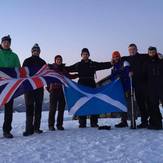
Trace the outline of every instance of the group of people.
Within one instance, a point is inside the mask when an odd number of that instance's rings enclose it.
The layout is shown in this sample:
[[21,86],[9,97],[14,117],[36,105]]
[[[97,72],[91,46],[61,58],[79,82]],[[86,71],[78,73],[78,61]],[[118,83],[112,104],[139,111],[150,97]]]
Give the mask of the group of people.
[[[95,78],[94,78],[96,71],[106,69],[112,69],[111,74],[108,78],[111,80],[116,80],[114,79],[120,78],[124,89],[126,99],[128,106],[128,113],[121,113],[121,122],[114,127],[128,127],[127,119],[131,117],[130,112],[130,90],[131,86],[130,84],[129,75],[132,75],[133,82],[133,86],[135,93],[137,104],[140,111],[141,119],[141,123],[136,128],[162,129],[162,117],[159,109],[159,105],[160,101],[163,102],[163,74],[163,60],[159,56],[156,47],[149,47],[147,54],[139,54],[137,48],[136,44],[131,44],[128,46],[129,56],[125,56],[121,57],[120,53],[117,51],[112,52],[112,60],[109,62],[96,62],[89,59],[90,53],[87,48],[83,48],[81,52],[81,60],[73,65],[67,66],[63,63],[63,59],[61,55],[55,55],[53,64],[48,64],[49,68],[55,70],[71,79],[79,78],[78,83],[90,87],[95,88],[96,86]],[[41,120],[42,105],[43,101],[44,93],[44,88],[40,88],[35,90],[25,93],[26,117],[26,125],[24,133],[23,131],[23,136],[28,136],[37,133],[39,134],[43,132],[40,128]],[[63,123],[64,110],[66,105],[63,88],[62,84],[56,83],[52,83],[46,87],[49,93],[49,111],[48,126],[50,131],[55,131],[56,127],[59,130],[64,130]],[[11,39],[9,35],[2,37],[0,48],[0,67],[11,68],[17,67],[21,67],[21,65],[18,56],[11,49]],[[12,98],[5,106],[4,116],[3,133],[4,137],[9,138],[14,138],[11,132],[12,126],[13,108],[13,104],[14,100]],[[25,59],[22,65],[27,67],[36,66],[40,68],[47,63],[40,56],[41,49],[38,44],[35,44],[31,50],[32,55],[29,58]],[[98,115],[90,115],[90,123],[91,127],[98,127]],[[88,116],[79,116],[79,128],[85,128],[87,125],[86,120]],[[55,118],[56,110],[58,110],[57,122],[55,126]],[[124,62],[128,63],[129,66],[125,66]]]

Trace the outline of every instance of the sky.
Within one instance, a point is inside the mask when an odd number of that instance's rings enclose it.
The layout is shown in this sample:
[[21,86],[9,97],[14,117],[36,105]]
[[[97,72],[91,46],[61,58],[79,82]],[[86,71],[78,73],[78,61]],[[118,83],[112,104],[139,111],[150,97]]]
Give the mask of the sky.
[[[71,65],[81,60],[81,49],[87,47],[90,51],[90,58],[95,61],[101,62],[110,61],[112,52],[118,50],[122,55],[128,55],[127,47],[131,43],[136,43],[140,52],[147,52],[148,46],[156,46],[161,53],[163,53],[163,6],[163,0],[4,0],[6,1],[0,0],[0,37],[10,34],[12,41],[12,50],[17,53],[20,59],[21,63],[28,57],[31,56],[31,49],[35,42],[41,46],[41,57],[46,60],[47,63],[53,63],[54,55],[61,54],[66,65]],[[97,76],[104,76],[108,72],[104,70],[104,75],[100,72]]]

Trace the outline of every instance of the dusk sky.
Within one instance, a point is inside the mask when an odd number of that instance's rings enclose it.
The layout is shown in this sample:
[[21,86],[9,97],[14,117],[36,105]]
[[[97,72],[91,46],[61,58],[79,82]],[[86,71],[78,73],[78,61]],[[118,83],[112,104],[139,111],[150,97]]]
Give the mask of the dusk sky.
[[156,46],[161,53],[163,53],[163,0],[6,0],[0,2],[0,37],[10,34],[12,41],[12,50],[17,53],[22,64],[24,59],[31,55],[31,48],[35,42],[41,46],[41,57],[49,63],[53,63],[53,59],[56,54],[62,54],[64,61],[68,66],[74,63],[81,59],[80,54],[82,48],[87,47],[90,51],[92,60],[101,61],[110,61],[112,51],[116,50],[120,51],[122,55],[128,55],[127,46],[131,43],[136,43],[140,52],[146,52],[149,46]]

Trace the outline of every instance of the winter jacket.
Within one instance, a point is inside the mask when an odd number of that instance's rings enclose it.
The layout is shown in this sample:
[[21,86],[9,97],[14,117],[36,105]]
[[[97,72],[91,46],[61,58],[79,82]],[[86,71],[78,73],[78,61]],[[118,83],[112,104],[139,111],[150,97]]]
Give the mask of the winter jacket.
[[46,62],[38,56],[32,56],[24,60],[23,65],[24,66],[28,67],[32,67],[37,66],[35,67],[41,68],[44,64],[45,66]]
[[112,82],[113,81],[118,78],[120,78],[121,81],[125,92],[129,91],[130,89],[130,81],[129,77],[130,67],[128,66],[124,67],[123,64],[123,62],[121,61],[117,62],[119,63],[114,64],[114,65],[111,71],[111,75],[109,76],[109,80],[110,78]]
[[136,86],[140,84],[144,84],[145,86],[145,81],[143,73],[143,68],[144,64],[148,58],[148,55],[146,54],[141,54],[137,53],[136,55],[130,56],[126,56],[122,57],[122,61],[126,61],[125,60],[129,62],[130,64],[131,70],[133,73],[133,84]]
[[[56,73],[57,71],[58,73],[67,77],[71,79],[75,79],[78,75],[76,74],[72,74],[74,75],[69,74],[65,67],[65,64],[58,65],[54,63],[55,64],[48,64],[48,66],[50,69],[54,69]],[[61,93],[63,91],[62,86],[62,84],[58,83],[54,83],[50,84],[47,88],[47,89],[49,92],[53,92],[51,91],[55,92],[54,91],[58,93]]]
[[0,49],[0,67],[9,68],[20,67],[20,62],[18,57],[16,53],[15,55],[14,51],[13,53],[11,49],[6,50],[4,49]]
[[163,94],[163,60],[158,58],[158,56],[152,57],[149,56],[147,61],[145,62],[143,71],[144,73],[145,78],[148,88],[148,90],[157,92],[159,95],[159,93]]
[[88,61],[88,62],[83,61],[85,60],[81,60],[81,61],[71,66],[67,67],[67,70],[70,72],[78,72],[79,79],[78,83],[83,85],[92,87],[96,87],[95,79],[94,78],[95,72],[99,70],[108,69],[112,67],[111,63],[109,62],[97,62],[89,60]]

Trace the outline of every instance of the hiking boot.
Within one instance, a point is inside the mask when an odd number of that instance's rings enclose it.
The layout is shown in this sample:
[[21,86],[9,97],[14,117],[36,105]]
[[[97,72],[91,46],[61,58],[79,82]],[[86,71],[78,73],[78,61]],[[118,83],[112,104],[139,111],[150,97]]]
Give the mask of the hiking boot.
[[92,124],[91,127],[94,128],[98,128],[100,126],[97,124]]
[[123,122],[121,122],[115,125],[115,127],[120,128],[128,127],[128,123],[125,121]]
[[49,129],[49,131],[55,131],[55,128],[52,126],[50,126]]
[[43,133],[43,130],[38,129],[34,131],[35,133],[39,134]]
[[86,125],[79,125],[79,128],[86,128]]
[[104,125],[106,126],[99,126],[98,129],[101,130],[111,130],[111,126]]
[[147,128],[148,127],[148,123],[146,122],[144,122],[142,123],[138,125],[137,124],[137,128],[142,129],[143,128]]
[[60,126],[57,126],[57,129],[60,130],[64,130],[64,127]]
[[154,130],[161,130],[162,129],[162,125],[151,125],[151,124],[146,128]]
[[33,134],[35,132],[31,131],[25,131],[24,133],[23,131],[23,136],[29,136]]
[[10,138],[8,139],[13,138],[13,135],[9,132],[4,132],[3,135],[5,138]]

